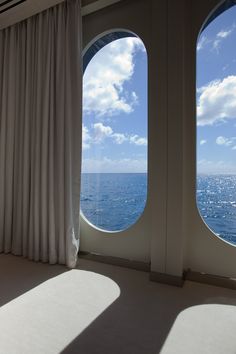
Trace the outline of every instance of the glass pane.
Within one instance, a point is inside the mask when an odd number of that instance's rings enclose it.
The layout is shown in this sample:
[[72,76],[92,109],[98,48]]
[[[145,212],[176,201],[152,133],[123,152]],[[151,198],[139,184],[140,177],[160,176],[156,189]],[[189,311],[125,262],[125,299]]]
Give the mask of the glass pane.
[[233,6],[214,19],[204,30],[200,36],[197,45],[197,202],[200,213],[205,222],[214,233],[218,236],[236,246],[236,132],[236,29],[236,7]]
[[[147,196],[147,56],[145,48],[141,40],[134,36],[115,40],[102,47],[93,57],[88,64],[84,73],[83,94],[83,148],[82,171],[81,200],[81,209],[85,219],[96,227],[108,231],[118,231],[126,229],[137,221],[144,209]],[[94,43],[96,49],[98,44]]]

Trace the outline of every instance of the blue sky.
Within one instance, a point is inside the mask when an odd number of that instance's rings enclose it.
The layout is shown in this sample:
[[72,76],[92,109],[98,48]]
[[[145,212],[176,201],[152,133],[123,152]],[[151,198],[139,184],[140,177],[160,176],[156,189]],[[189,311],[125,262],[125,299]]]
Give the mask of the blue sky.
[[[84,74],[83,87],[83,155],[82,172],[147,172],[147,55],[142,41],[137,38],[131,37],[116,40],[102,48],[91,60]],[[236,174],[236,5],[219,16],[205,28],[199,37],[196,50],[197,62],[197,88],[196,92],[197,118],[197,173],[216,174]]]
[[215,174],[236,174],[236,5],[217,17],[200,35],[197,45],[197,153],[198,173]]
[[101,49],[91,60],[84,74],[83,87],[83,155],[82,172],[136,172],[147,172],[147,57],[145,48],[141,40],[133,37],[129,37],[114,41]]

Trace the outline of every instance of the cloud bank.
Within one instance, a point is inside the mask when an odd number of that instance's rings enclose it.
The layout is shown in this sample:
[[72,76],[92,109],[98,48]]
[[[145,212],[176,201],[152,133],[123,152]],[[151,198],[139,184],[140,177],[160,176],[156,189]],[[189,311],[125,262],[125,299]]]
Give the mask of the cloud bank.
[[197,162],[197,173],[200,174],[236,174],[236,168],[235,163],[231,162],[221,161],[222,160],[217,161],[213,161],[205,159],[202,159]]
[[82,164],[82,169],[83,173],[110,173],[111,171],[114,173],[119,173],[124,171],[127,173],[146,173],[147,171],[147,160],[145,159],[134,159],[130,158],[118,159],[110,159],[106,157],[104,157],[100,159],[83,159]]
[[231,147],[234,151],[236,148],[236,137],[232,137],[228,138],[223,136],[220,136],[216,138],[216,144],[219,145],[227,147]]
[[83,149],[87,149],[90,148],[91,144],[95,143],[96,144],[100,144],[104,142],[107,138],[110,138],[113,142],[114,143],[120,145],[124,143],[125,142],[138,146],[147,146],[147,139],[136,134],[134,135],[125,134],[121,133],[115,133],[111,127],[110,126],[106,126],[102,123],[100,122],[92,125],[92,128],[90,132],[89,131],[87,127],[83,126]]
[[120,113],[130,113],[134,110],[134,106],[138,103],[138,98],[135,92],[128,93],[124,88],[124,84],[132,79],[132,77],[134,70],[134,59],[135,53],[139,50],[145,51],[144,45],[140,39],[135,37],[130,37],[114,41],[97,52],[89,64],[84,74],[83,87],[83,110],[85,114],[90,114],[92,113],[100,117],[103,116],[111,116]]
[[222,80],[218,80],[211,82],[206,86],[202,87],[198,89],[199,97],[197,107],[197,122],[198,126],[212,125],[225,122],[227,120],[236,118],[236,76],[231,75],[231,76],[226,77]]

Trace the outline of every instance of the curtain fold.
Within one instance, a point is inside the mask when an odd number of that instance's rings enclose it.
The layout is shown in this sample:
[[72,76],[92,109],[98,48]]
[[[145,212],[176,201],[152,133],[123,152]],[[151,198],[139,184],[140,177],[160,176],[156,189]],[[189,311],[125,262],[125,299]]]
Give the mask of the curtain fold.
[[79,0],[68,0],[55,7],[51,8],[16,25],[0,31],[0,252],[22,255],[36,261],[65,264],[70,267],[75,267],[79,243],[79,216],[80,182],[82,119],[82,94],[81,15]]

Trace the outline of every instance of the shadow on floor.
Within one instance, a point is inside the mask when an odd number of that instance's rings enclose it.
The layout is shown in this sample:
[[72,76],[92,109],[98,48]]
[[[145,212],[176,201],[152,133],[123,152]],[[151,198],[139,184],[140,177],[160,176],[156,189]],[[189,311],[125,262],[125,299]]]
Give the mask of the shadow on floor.
[[38,263],[30,261],[21,257],[10,255],[1,254],[0,257],[0,307],[4,305],[14,299],[25,293],[46,281],[68,271],[66,267],[58,265],[48,266],[48,264]]
[[[50,266],[46,264],[31,262],[22,258],[9,255],[0,255],[0,307],[35,288],[36,290],[25,296],[23,301],[17,301],[2,312],[4,330],[6,326],[4,322],[9,320],[7,310],[11,315],[14,321],[21,321],[26,326],[22,330],[30,339],[30,333],[34,335],[38,342],[29,343],[29,351],[22,351],[30,354],[34,343],[35,353],[72,354],[155,354],[159,353],[178,315],[185,309],[198,305],[211,303],[230,304],[235,305],[235,291],[191,282],[186,282],[183,288],[179,288],[149,281],[149,273],[142,272],[81,259],[77,270],[71,271],[62,266]],[[106,303],[106,298],[110,299],[105,289],[103,295],[103,284],[111,284],[111,289],[118,288],[121,294],[101,312],[97,312],[96,306]],[[21,328],[9,321],[9,335],[12,340],[12,331],[15,338],[21,338]],[[27,310],[30,303],[33,317],[27,316],[31,320],[25,321]],[[86,321],[90,314],[100,313],[92,322]],[[19,354],[18,347],[13,344],[11,353]],[[37,286],[51,279],[47,286],[37,287]],[[81,327],[80,323],[84,320],[86,325]],[[95,280],[101,278],[101,282],[97,284]],[[103,281],[107,277],[108,282]],[[14,327],[17,332],[13,331]]]
[[231,290],[218,288],[200,284],[187,282],[183,288],[179,288],[151,282],[147,273],[116,267],[99,264],[95,262],[83,262],[80,262],[79,269],[82,269],[99,273],[112,279],[120,288],[121,293],[119,298],[72,342],[60,353],[67,354],[155,354],[159,353],[177,317],[184,309],[200,304],[217,302],[219,298],[221,303],[235,303]]

